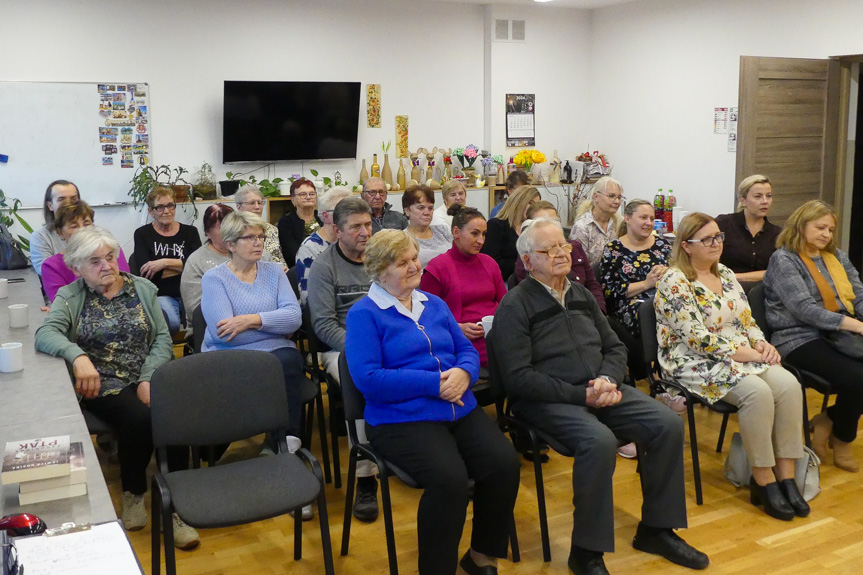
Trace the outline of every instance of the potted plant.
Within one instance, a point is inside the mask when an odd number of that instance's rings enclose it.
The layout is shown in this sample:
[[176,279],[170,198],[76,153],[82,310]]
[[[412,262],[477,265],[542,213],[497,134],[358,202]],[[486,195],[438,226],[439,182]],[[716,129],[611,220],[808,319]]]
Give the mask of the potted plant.
[[[13,225],[16,219],[26,231],[32,234],[33,229],[26,220],[24,220],[18,212],[21,202],[18,198],[8,198],[0,188],[0,224],[9,228]],[[29,252],[30,248],[29,239],[18,234],[18,238],[13,240],[21,249]]]
[[127,194],[132,198],[135,207],[146,203],[147,195],[157,186],[163,186],[173,188],[176,202],[191,202],[193,209],[193,217],[197,218],[198,212],[195,202],[195,194],[191,193],[191,185],[182,177],[189,172],[181,166],[172,169],[169,165],[150,165],[139,167],[130,183],[133,185]]
[[238,191],[240,184],[239,175],[232,172],[226,172],[226,180],[219,181],[219,185],[222,197],[229,197],[234,195]]
[[206,200],[212,200],[216,198],[216,187],[215,178],[213,174],[211,164],[204,162],[198,172],[196,182],[193,186],[194,194]]

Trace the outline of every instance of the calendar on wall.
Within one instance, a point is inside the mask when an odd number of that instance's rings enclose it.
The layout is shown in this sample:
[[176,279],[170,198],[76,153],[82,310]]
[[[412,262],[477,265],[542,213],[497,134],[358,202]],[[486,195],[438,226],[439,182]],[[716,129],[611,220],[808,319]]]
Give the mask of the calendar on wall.
[[521,147],[535,146],[535,94],[506,94],[506,146]]

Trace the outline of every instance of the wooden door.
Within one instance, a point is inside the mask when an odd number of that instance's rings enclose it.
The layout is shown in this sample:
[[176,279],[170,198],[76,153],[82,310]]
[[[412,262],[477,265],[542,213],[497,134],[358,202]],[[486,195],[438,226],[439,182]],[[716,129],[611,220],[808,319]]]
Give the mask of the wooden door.
[[741,56],[740,65],[738,142],[736,164],[736,183],[753,174],[760,173],[770,178],[774,193],[774,203],[769,217],[772,222],[781,225],[798,206],[811,199],[821,199],[833,203],[837,196],[837,157],[839,117],[839,62],[835,60],[772,58]]

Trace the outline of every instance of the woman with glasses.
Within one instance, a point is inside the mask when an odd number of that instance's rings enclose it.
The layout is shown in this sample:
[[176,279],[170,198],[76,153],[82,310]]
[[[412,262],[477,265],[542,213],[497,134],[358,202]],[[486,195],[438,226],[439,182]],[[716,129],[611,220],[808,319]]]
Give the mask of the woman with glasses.
[[180,285],[183,268],[188,257],[202,245],[198,230],[193,226],[179,223],[175,219],[176,205],[172,188],[158,186],[153,189],[146,198],[149,213],[154,221],[137,229],[134,234],[134,252],[130,267],[133,274],[147,278],[157,286],[160,306],[167,316],[169,329],[172,334],[179,331],[183,317]]
[[[260,189],[256,186],[251,184],[247,184],[239,189],[235,196],[235,200],[238,211],[253,213],[263,219],[263,212],[266,202]],[[288,264],[283,256],[280,241],[279,231],[277,227],[269,222],[265,222],[265,232],[267,237],[264,248],[269,255],[270,260],[277,263]]]
[[452,239],[446,226],[437,224],[432,225],[434,210],[434,190],[424,185],[419,185],[407,190],[402,196],[402,202],[403,210],[408,219],[408,225],[405,230],[417,240],[419,247],[419,259],[423,268],[435,257],[446,252],[452,245]]
[[658,327],[659,361],[664,374],[684,385],[693,393],[711,403],[722,400],[738,407],[738,417],[743,444],[753,473],[750,483],[750,496],[752,504],[763,505],[766,513],[774,518],[786,520],[809,515],[809,506],[801,495],[794,480],[795,460],[803,456],[802,437],[802,390],[794,376],[780,365],[781,357],[755,323],[742,288],[731,270],[720,263],[724,237],[715,220],[706,214],[695,212],[684,217],[678,228],[669,271],[658,282],[655,303]]
[[570,239],[578,240],[584,247],[591,265],[595,265],[600,262],[606,245],[617,238],[621,219],[618,211],[625,201],[622,185],[616,180],[608,176],[604,176],[597,181],[592,190],[591,198],[580,203],[576,211],[576,218],[573,224]]
[[319,229],[324,224],[317,213],[317,192],[313,182],[305,178],[299,178],[293,182],[290,187],[291,201],[295,209],[281,217],[277,224],[281,246],[281,250],[286,262],[295,263],[297,252],[304,239]]
[[261,261],[266,237],[264,220],[248,212],[232,212],[221,221],[221,239],[230,255],[229,261],[207,271],[202,278],[202,310],[207,326],[202,348],[203,352],[226,349],[260,350],[272,353],[280,360],[284,373],[290,416],[288,445],[292,448],[300,447],[300,426],[305,382],[311,382],[303,376],[304,363],[293,342],[288,337],[300,327],[302,319],[300,307],[281,264]]

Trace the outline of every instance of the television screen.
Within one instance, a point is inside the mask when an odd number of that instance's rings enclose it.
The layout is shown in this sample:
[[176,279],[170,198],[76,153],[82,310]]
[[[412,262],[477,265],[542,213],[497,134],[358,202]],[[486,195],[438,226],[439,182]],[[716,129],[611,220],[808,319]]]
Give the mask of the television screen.
[[264,81],[224,81],[223,145],[223,163],[254,161],[266,162],[302,160],[356,159],[359,120],[360,82],[286,82]]

